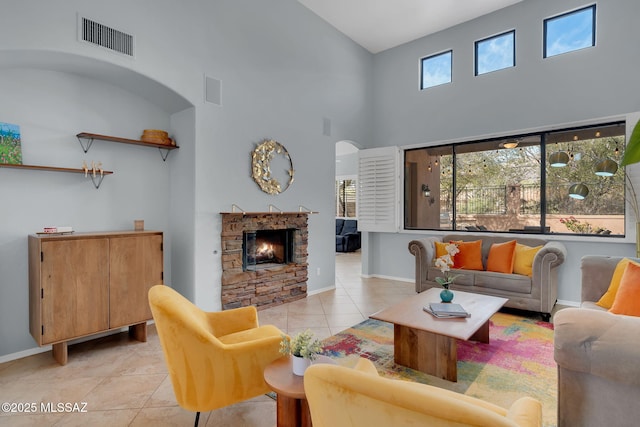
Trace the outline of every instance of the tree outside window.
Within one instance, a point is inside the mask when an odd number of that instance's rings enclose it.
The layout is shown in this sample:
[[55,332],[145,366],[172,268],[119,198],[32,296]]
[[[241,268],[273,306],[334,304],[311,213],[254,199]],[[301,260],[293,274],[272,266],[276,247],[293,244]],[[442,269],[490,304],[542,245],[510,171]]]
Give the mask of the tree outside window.
[[[625,143],[625,123],[620,122],[593,126],[442,146],[413,149],[405,151],[405,228],[537,233],[596,234],[606,236],[623,236],[625,232],[625,177],[623,168],[617,168]],[[551,166],[549,158],[556,153],[565,153],[567,162],[562,166]],[[617,170],[611,176],[595,175],[599,167],[613,164]],[[582,199],[569,196],[577,187],[586,188],[589,193]],[[425,184],[429,189],[429,197],[423,192]]]

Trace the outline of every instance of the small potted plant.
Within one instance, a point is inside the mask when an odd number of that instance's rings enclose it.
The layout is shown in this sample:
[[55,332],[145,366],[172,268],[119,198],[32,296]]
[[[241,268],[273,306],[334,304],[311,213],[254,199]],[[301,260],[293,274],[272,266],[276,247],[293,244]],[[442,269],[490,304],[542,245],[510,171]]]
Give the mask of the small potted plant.
[[303,376],[306,369],[322,350],[321,342],[317,339],[314,339],[314,335],[312,331],[308,329],[306,331],[298,333],[298,334],[291,338],[286,335],[283,335],[280,347],[280,354],[287,355],[291,354],[292,358],[293,374]]
[[449,287],[457,276],[450,274],[450,267],[454,265],[453,258],[460,251],[456,244],[450,243],[445,246],[446,254],[439,257],[435,260],[435,266],[440,269],[444,276],[444,277],[435,277],[436,282],[444,288],[441,292],[440,295],[442,302],[451,302],[453,299],[453,292],[449,290]]

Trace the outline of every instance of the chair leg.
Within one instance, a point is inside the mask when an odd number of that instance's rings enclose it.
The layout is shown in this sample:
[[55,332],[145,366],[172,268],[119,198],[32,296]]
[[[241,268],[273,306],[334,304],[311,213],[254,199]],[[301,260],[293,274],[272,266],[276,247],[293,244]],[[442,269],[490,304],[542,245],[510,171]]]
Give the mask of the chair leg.
[[199,420],[200,414],[200,412],[197,412],[196,415],[194,427],[198,427]]

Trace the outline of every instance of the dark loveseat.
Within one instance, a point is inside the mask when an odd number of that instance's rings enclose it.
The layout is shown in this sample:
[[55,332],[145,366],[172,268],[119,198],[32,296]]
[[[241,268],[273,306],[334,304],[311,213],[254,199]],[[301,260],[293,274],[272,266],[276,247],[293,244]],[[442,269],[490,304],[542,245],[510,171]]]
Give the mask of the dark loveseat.
[[336,221],[336,252],[351,252],[360,249],[361,245],[361,237],[360,233],[357,229],[357,220],[337,218]]

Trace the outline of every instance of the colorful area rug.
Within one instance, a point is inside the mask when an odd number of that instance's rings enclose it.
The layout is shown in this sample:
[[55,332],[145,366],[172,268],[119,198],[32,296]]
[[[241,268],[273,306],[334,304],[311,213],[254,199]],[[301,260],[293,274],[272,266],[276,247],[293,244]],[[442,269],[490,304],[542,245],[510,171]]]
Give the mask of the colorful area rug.
[[339,365],[353,366],[359,357],[364,357],[374,362],[380,374],[387,377],[424,383],[472,396],[508,408],[514,401],[523,396],[531,396],[542,401],[544,426],[556,426],[557,388],[557,374],[553,353],[553,324],[512,314],[499,312],[490,319],[490,344],[465,341],[458,341],[458,382],[454,383],[395,364],[393,354],[393,324],[370,319],[323,340],[324,354],[336,360]]

